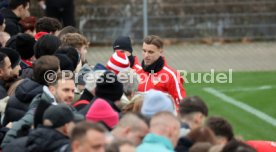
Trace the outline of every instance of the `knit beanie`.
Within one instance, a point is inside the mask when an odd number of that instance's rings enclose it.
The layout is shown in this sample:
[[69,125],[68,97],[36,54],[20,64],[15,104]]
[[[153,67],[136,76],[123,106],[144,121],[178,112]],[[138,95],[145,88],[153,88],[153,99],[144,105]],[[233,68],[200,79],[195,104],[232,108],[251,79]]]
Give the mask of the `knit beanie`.
[[119,51],[115,51],[117,52],[114,52],[112,56],[110,58],[106,66],[106,68],[112,71],[116,74],[120,73],[118,72],[123,72],[128,70],[130,65],[130,63],[127,56],[123,53]]
[[141,109],[141,113],[146,116],[148,117],[152,117],[155,114],[162,111],[166,111],[171,112],[175,114],[175,112],[176,112],[174,108],[173,101],[167,96],[162,92],[160,91],[154,90],[150,90],[145,94],[144,99],[144,101]]
[[55,36],[50,34],[46,34],[42,36],[41,36],[35,44],[34,47],[35,52],[34,52],[36,59],[38,59],[42,56],[47,55],[53,55],[59,47],[61,44],[61,42],[58,37]]
[[25,59],[30,59],[34,54],[34,47],[33,49],[35,42],[35,41],[34,37],[28,34],[22,33],[18,34],[18,35],[16,39],[16,51],[20,54],[21,58],[27,60]]
[[97,79],[95,92],[96,96],[102,98],[107,99],[113,102],[120,100],[120,99],[123,94],[123,84],[120,82],[119,82],[117,77],[113,72],[107,71]]
[[70,46],[65,46],[58,48],[58,50],[54,53],[58,54],[62,54],[67,55],[72,62],[73,64],[74,70],[75,70],[80,61],[80,56],[76,49],[74,47]]
[[69,70],[73,72],[75,70],[72,62],[69,57],[63,54],[55,54],[55,56],[59,59],[60,63],[60,70]]
[[20,55],[15,50],[8,48],[0,48],[0,52],[1,52],[7,55],[9,58],[10,59],[12,68],[15,68],[18,64],[19,66],[20,60]]
[[110,105],[104,100],[100,98],[99,98],[97,99],[96,99],[90,108],[86,115],[86,120],[90,121],[97,122],[101,121],[105,123],[109,128],[113,128],[117,125],[119,121],[119,117],[118,113],[114,111]]
[[131,42],[130,37],[126,36],[121,36],[119,37],[114,41],[113,46],[114,51],[119,50],[125,50],[131,53],[133,52],[132,46]]

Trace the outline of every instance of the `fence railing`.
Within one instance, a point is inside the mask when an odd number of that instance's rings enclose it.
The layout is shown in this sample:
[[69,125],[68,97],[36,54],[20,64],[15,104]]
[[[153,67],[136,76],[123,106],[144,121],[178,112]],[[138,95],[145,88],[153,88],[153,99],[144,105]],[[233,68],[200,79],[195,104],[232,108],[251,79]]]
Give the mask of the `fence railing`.
[[[276,39],[276,0],[191,0],[168,0],[164,1],[160,0],[148,0],[148,34],[155,34],[168,39],[189,40],[200,40],[206,38],[220,39],[235,40],[245,38],[263,40]],[[111,2],[103,1],[97,1],[97,3],[88,3],[82,4],[79,2],[77,6],[77,17],[80,29],[92,42],[99,43],[108,43],[114,40],[117,36],[124,35],[130,35],[133,41],[140,42],[143,38],[143,0],[127,0],[129,1],[108,0]]]

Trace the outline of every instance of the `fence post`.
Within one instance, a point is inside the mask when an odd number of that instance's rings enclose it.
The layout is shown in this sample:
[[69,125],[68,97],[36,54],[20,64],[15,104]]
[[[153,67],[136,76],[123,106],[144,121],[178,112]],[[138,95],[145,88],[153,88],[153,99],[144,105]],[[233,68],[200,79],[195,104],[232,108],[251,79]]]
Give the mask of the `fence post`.
[[148,13],[147,4],[147,0],[143,0],[143,35],[145,38],[148,34]]

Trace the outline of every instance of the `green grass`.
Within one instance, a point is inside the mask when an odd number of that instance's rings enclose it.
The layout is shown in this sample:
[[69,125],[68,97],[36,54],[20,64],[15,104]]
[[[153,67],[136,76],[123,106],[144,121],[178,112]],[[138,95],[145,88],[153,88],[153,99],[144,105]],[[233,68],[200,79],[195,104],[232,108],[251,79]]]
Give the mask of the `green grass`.
[[[242,136],[246,140],[252,139],[271,140],[276,140],[276,127],[245,111],[237,107],[227,103],[223,101],[219,98],[203,90],[206,87],[210,87],[215,89],[234,99],[242,102],[261,111],[270,116],[276,119],[276,71],[274,72],[233,72],[233,82],[230,84],[226,84],[212,83],[214,84],[204,83],[199,84],[197,83],[186,83],[185,86],[188,95],[197,95],[203,98],[206,102],[209,108],[209,116],[221,116],[227,119],[233,126],[236,135]],[[231,91],[228,91],[233,89],[256,88],[260,87],[263,86],[270,86],[272,87],[264,90]],[[191,80],[191,74],[188,74],[187,79],[188,81]]]

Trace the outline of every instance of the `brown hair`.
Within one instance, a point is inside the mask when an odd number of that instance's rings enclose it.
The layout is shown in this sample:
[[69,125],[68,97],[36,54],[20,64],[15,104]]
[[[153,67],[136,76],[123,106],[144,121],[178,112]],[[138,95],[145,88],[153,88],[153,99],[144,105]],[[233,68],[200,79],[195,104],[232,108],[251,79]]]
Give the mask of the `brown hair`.
[[54,80],[55,81],[50,81],[48,82],[48,86],[52,85],[50,86],[57,85],[59,79],[60,80],[74,80],[74,75],[72,76],[70,72],[66,72],[62,71],[60,72],[56,73],[58,74],[53,75],[52,74],[50,79]]
[[187,97],[181,100],[179,106],[179,115],[182,117],[191,113],[198,112],[202,113],[203,115],[208,116],[208,108],[204,101],[199,97],[197,96],[189,96],[191,97]]
[[208,142],[212,144],[215,144],[216,143],[215,138],[215,136],[212,130],[208,127],[204,126],[205,127],[200,127],[196,129],[193,130],[187,134],[187,138],[191,140],[193,143],[200,142]]
[[154,35],[150,35],[146,37],[145,37],[143,41],[144,43],[149,44],[155,45],[157,48],[162,49],[163,47],[163,43],[162,39],[158,36]]
[[217,136],[221,136],[225,137],[229,141],[234,138],[234,135],[232,127],[230,123],[225,119],[221,117],[213,117],[215,116],[208,118],[206,124],[215,134]]
[[62,46],[67,45],[71,46],[75,48],[80,48],[84,45],[89,45],[89,43],[87,39],[82,35],[78,33],[69,33],[65,34],[65,35],[61,37]]
[[98,124],[90,122],[85,121],[81,121],[83,122],[78,123],[74,128],[72,131],[71,136],[71,141],[79,140],[85,136],[87,132],[87,131],[92,130],[99,131],[97,132],[105,133],[105,131],[106,131],[104,127]]
[[47,85],[47,81],[48,81],[45,76],[50,72],[53,72],[57,73],[59,69],[59,59],[57,58],[58,57],[47,55],[40,57],[38,60],[37,59],[33,65],[33,79],[37,82],[44,85]]

